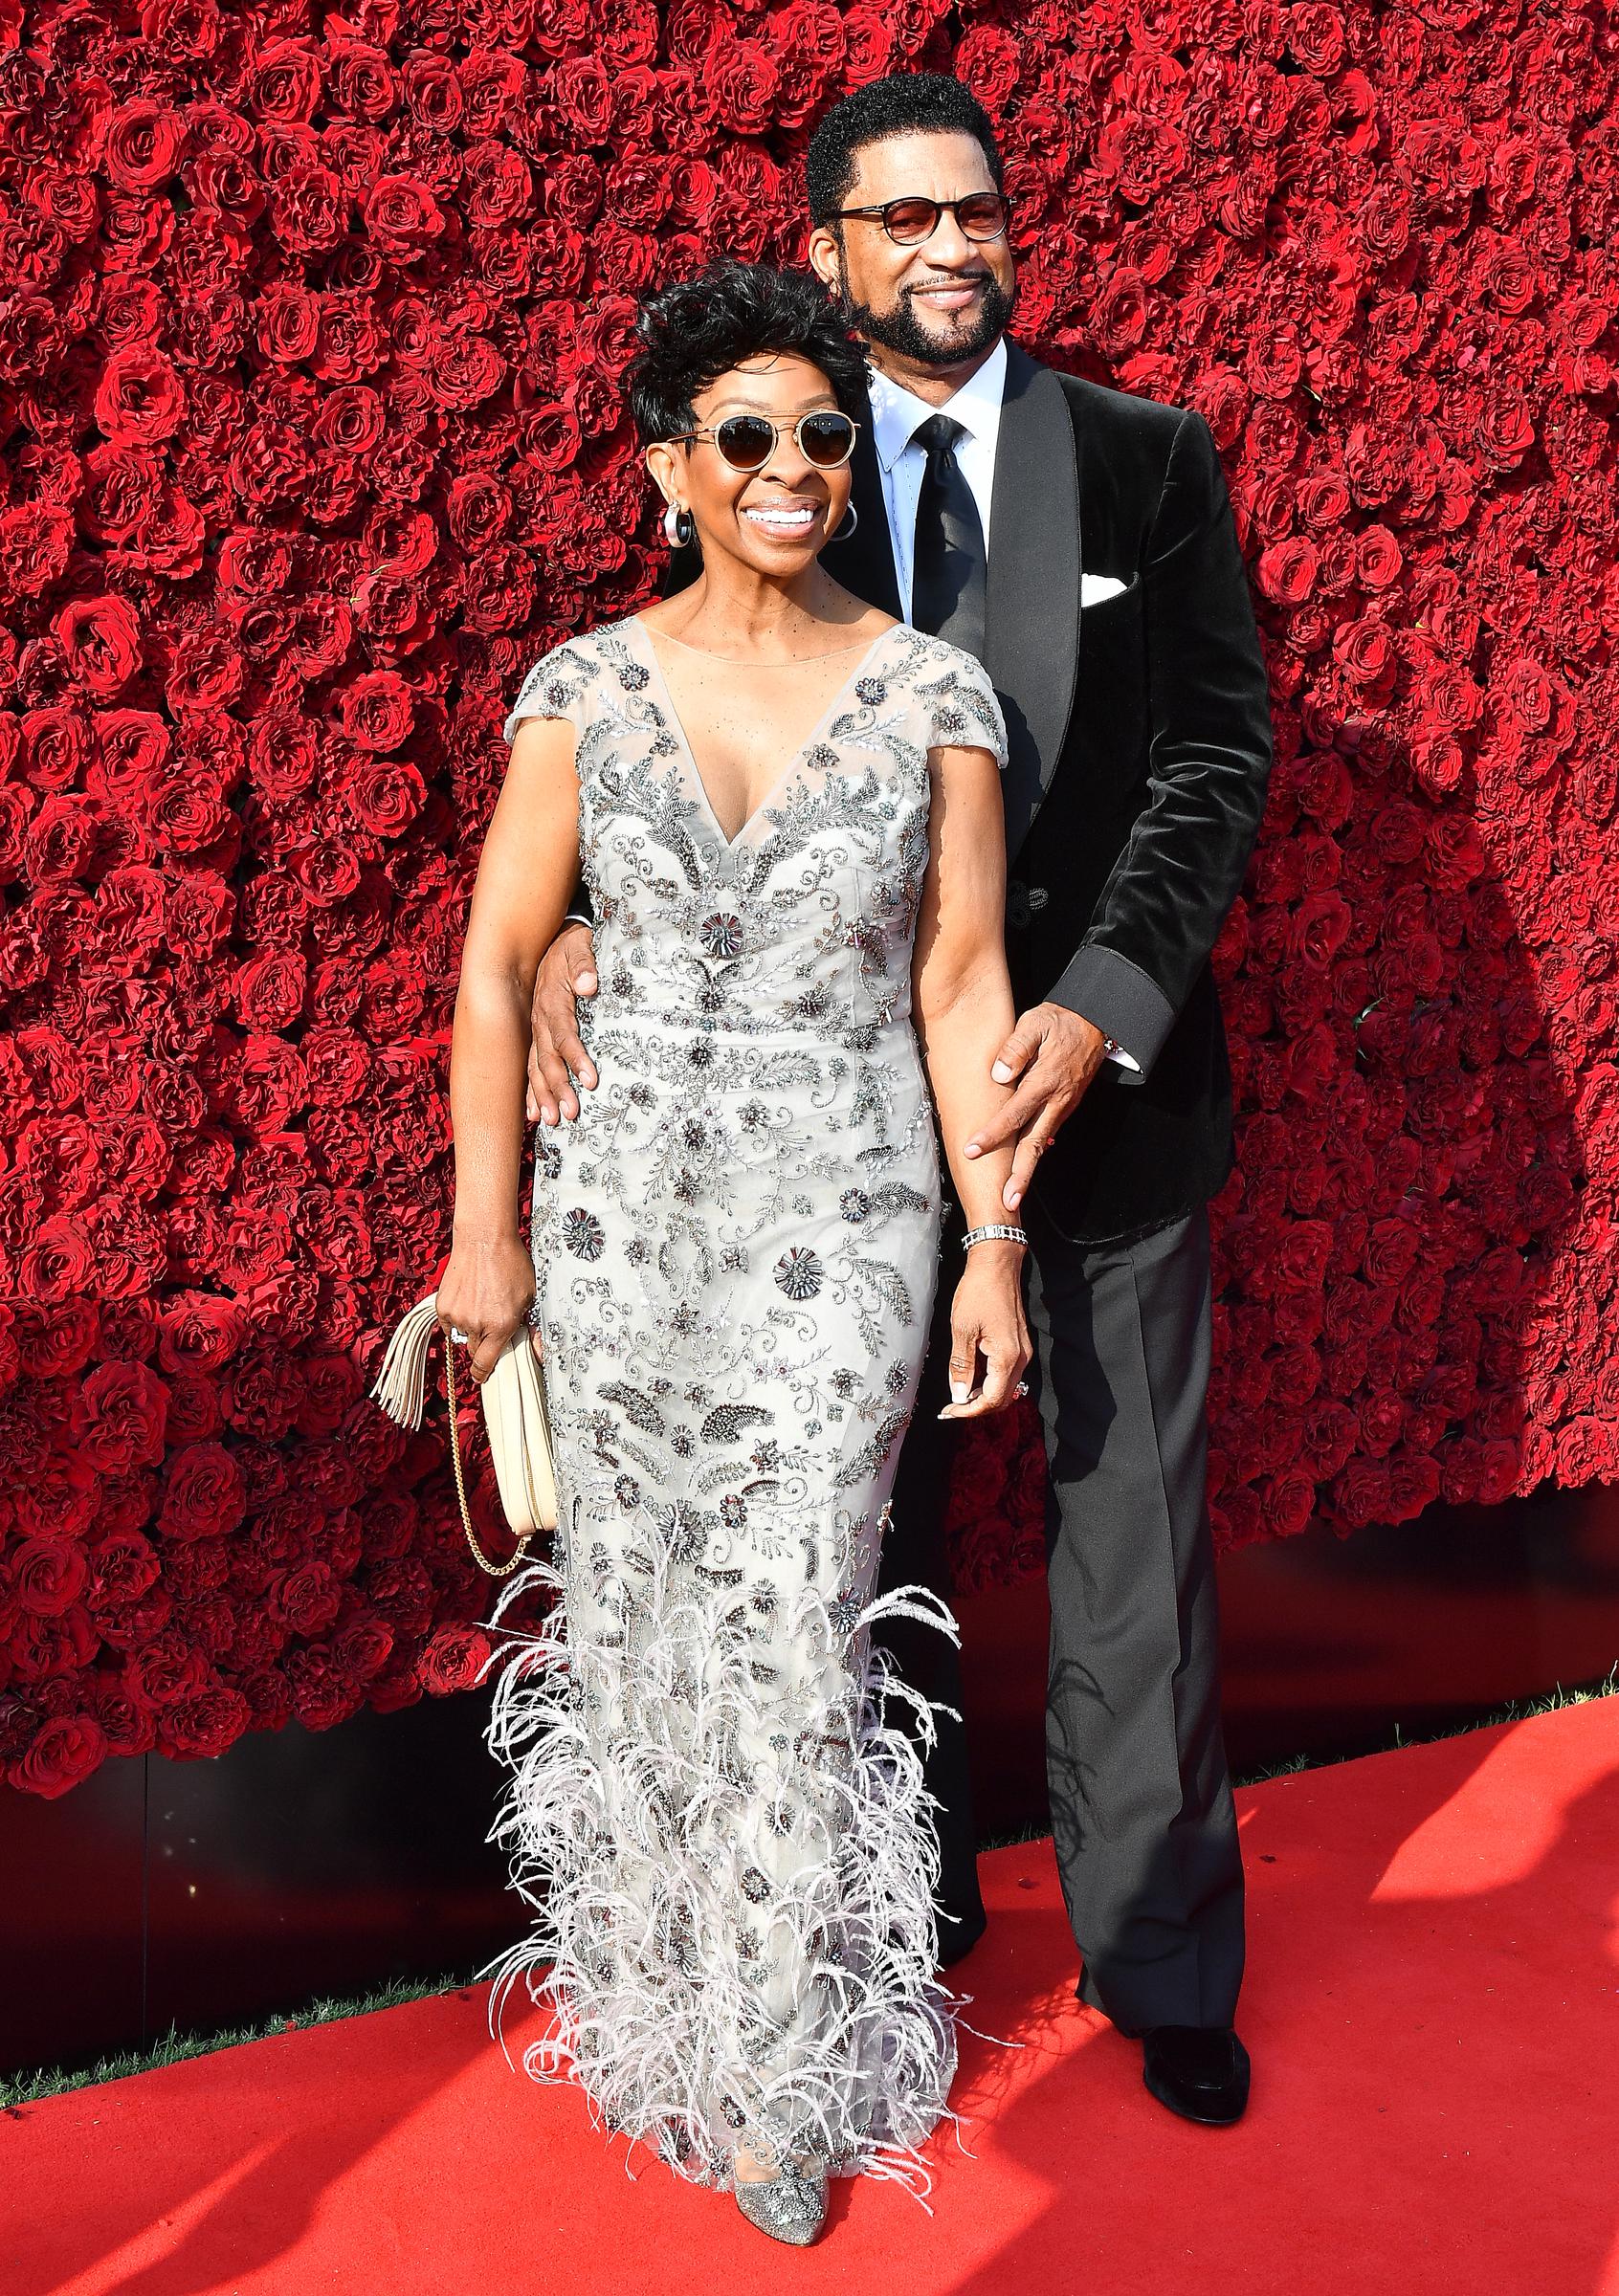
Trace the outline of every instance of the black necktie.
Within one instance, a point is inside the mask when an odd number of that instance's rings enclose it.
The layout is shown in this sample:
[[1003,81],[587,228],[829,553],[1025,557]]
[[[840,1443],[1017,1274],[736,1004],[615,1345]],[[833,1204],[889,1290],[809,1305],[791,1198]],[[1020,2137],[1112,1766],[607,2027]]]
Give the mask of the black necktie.
[[911,436],[927,450],[927,464],[918,503],[913,569],[912,623],[918,629],[941,635],[982,660],[984,651],[987,553],[977,502],[953,451],[966,430],[950,417],[937,413],[921,423]]

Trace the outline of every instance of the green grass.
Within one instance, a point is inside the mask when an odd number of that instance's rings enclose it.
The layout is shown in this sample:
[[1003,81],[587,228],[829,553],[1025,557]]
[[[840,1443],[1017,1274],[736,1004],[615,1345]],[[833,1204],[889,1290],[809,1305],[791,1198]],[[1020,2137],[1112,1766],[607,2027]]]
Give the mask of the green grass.
[[322,1998],[287,2016],[275,2016],[258,2023],[204,2034],[180,2035],[175,2026],[146,2050],[125,2052],[100,2059],[92,2068],[70,2072],[55,2069],[0,2081],[0,2109],[9,2110],[74,2088],[105,2083],[257,2040],[388,2008],[414,1999],[458,1990],[472,1983],[472,1973],[418,1980],[393,1979],[360,1997],[349,1998]]
[[[1617,1660],[1606,1677],[1596,1684],[1567,1690],[1559,1684],[1551,1692],[1534,1699],[1509,1702],[1488,1713],[1447,1728],[1408,1735],[1397,1722],[1386,1745],[1364,1751],[1392,1751],[1415,1744],[1436,1742],[1508,1722],[1518,1721],[1598,1697],[1619,1694],[1619,1664]],[[1242,1787],[1362,1757],[1361,1752],[1315,1758],[1302,1752],[1288,1759],[1233,1775],[1233,1783]],[[981,1839],[980,1849],[1001,1848],[1047,1838],[1050,1825],[1034,1825],[1020,1831]]]
[[[1487,1714],[1443,1729],[1408,1735],[1397,1722],[1386,1746],[1373,1751],[1391,1751],[1420,1743],[1430,1743],[1468,1734],[1476,1730],[1525,1719],[1601,1697],[1619,1694],[1619,1661],[1615,1662],[1605,1678],[1595,1684],[1565,1690],[1560,1683],[1551,1692],[1531,1700],[1510,1701]],[[1360,1758],[1356,1754],[1313,1760],[1301,1754],[1288,1760],[1246,1772],[1233,1782],[1247,1786],[1310,1769],[1332,1766],[1338,1761]]]
[[[31,2103],[77,2088],[104,2083],[285,2032],[371,2013],[411,2000],[462,1989],[475,1981],[472,1971],[421,1980],[395,1979],[359,1997],[343,1999],[323,1997],[289,2015],[209,2034],[180,2035],[174,2026],[148,2049],[104,2057],[89,2069],[41,2071],[0,2082],[0,2109],[12,2111]],[[1471,1731],[1524,1719],[1595,1698],[1619,1694],[1618,1660],[1606,1678],[1594,1685],[1566,1690],[1560,1685],[1541,1698],[1510,1702],[1483,1717],[1449,1729],[1409,1736],[1396,1724],[1387,1750],[1468,1734]],[[1246,1773],[1234,1781],[1245,1785],[1360,1757],[1346,1755],[1314,1762],[1302,1753],[1288,1760]],[[1035,1826],[982,1841],[983,1849],[1001,1848],[1045,1839],[1050,1827]]]

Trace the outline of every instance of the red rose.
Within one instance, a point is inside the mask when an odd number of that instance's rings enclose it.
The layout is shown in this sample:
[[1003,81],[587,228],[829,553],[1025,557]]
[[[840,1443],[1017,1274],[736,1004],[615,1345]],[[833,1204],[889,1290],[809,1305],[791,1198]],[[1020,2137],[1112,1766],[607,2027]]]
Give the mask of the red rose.
[[376,672],[351,682],[344,692],[344,731],[348,738],[367,749],[383,753],[396,748],[410,733],[414,700],[410,687],[393,672]]
[[393,1652],[396,1638],[390,1626],[376,1618],[358,1618],[351,1621],[332,1638],[333,1661],[347,1678],[356,1682],[371,1682],[380,1673]]
[[169,1538],[189,1539],[227,1533],[241,1521],[245,1509],[245,1494],[240,1468],[231,1453],[215,1443],[198,1443],[175,1452],[166,1475],[158,1523]]
[[342,1591],[324,1563],[309,1560],[286,1575],[269,1592],[272,1612],[302,1635],[322,1633],[337,1618],[342,1601]]
[[148,1540],[136,1532],[126,1532],[100,1541],[94,1551],[94,1574],[90,1594],[91,1606],[130,1604],[154,1584],[161,1571],[158,1556]]
[[161,1380],[144,1363],[110,1362],[98,1365],[84,1380],[75,1399],[74,1435],[84,1458],[102,1473],[122,1474],[137,1467],[162,1463],[167,1391]]
[[388,174],[376,179],[362,207],[366,228],[373,242],[391,255],[408,259],[446,232],[447,217],[426,184],[406,174]]
[[1481,452],[1490,462],[1502,470],[1517,467],[1534,443],[1535,428],[1517,378],[1497,374],[1487,384],[1477,438]]
[[352,1714],[363,1702],[363,1689],[338,1667],[329,1652],[318,1644],[288,1654],[285,1671],[291,1685],[293,1711],[303,1727],[316,1731],[332,1728]]
[[184,387],[170,360],[152,346],[135,346],[117,352],[107,361],[94,405],[95,417],[109,441],[121,447],[151,447],[166,441],[180,426],[186,408]]
[[417,1665],[424,1688],[432,1695],[442,1695],[477,1687],[495,1651],[489,1636],[477,1625],[443,1626],[430,1638]]
[[1272,1477],[1261,1504],[1266,1535],[1276,1537],[1297,1535],[1310,1527],[1316,1510],[1316,1487],[1313,1480],[1297,1474],[1284,1474]]
[[112,699],[133,676],[142,659],[139,626],[132,608],[122,597],[105,595],[75,601],[62,608],[53,626],[73,675],[100,699]]
[[1257,570],[1258,582],[1266,594],[1283,606],[1295,607],[1310,596],[1315,586],[1320,559],[1316,546],[1304,536],[1289,536],[1266,548],[1260,555]]
[[1408,1453],[1390,1460],[1386,1522],[1396,1523],[1411,1519],[1440,1496],[1441,1477],[1438,1463],[1430,1456],[1418,1456]]
[[252,1714],[248,1700],[238,1689],[223,1683],[211,1683],[183,1692],[162,1710],[157,1720],[157,1740],[163,1751],[174,1758],[200,1758],[219,1755],[250,1727]]
[[127,191],[155,189],[175,170],[185,144],[185,126],[180,115],[156,102],[139,99],[122,105],[108,123],[101,163],[112,181]]
[[209,1678],[208,1659],[171,1623],[151,1639],[130,1652],[125,1665],[123,1682],[130,1696],[146,1709],[160,1709],[175,1702],[187,1692],[199,1687]]
[[87,1714],[56,1717],[44,1724],[21,1758],[11,1764],[8,1773],[11,1783],[20,1790],[57,1799],[99,1766],[106,1752],[106,1740],[100,1724]]
[[67,567],[73,538],[73,522],[64,511],[51,504],[24,504],[0,513],[0,590],[14,596],[38,598],[57,582]]
[[11,1556],[11,1589],[22,1609],[37,1617],[59,1617],[67,1612],[82,1594],[90,1577],[90,1565],[83,1547],[67,1539],[36,1537],[25,1539]]
[[88,1714],[101,1728],[107,1755],[130,1755],[148,1753],[158,1740],[154,1714],[131,1699],[123,1689],[109,1677],[98,1673],[85,1695]]
[[1023,76],[1023,58],[1017,42],[1008,30],[990,25],[979,25],[968,31],[958,45],[951,69],[971,87],[977,99],[994,116],[1004,112]]

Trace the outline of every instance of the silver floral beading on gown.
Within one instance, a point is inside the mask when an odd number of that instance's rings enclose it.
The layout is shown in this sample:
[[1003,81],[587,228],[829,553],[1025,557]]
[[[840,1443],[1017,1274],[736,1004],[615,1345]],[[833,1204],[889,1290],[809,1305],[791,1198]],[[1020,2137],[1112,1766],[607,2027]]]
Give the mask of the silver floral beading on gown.
[[938,1271],[941,1174],[923,1068],[909,1015],[914,936],[928,850],[929,747],[976,744],[1006,764],[1005,726],[985,672],[967,653],[899,625],[878,637],[734,840],[719,828],[644,626],[626,618],[555,649],[527,676],[504,732],[539,714],[575,726],[582,864],[595,908],[598,994],[581,1004],[581,1032],[600,1076],[571,1126],[537,1127],[532,1244],[561,1506],[551,1560],[533,1559],[507,1582],[491,1620],[537,1586],[554,1595],[541,1631],[499,1634],[488,1743],[506,1770],[494,1832],[536,1923],[493,1964],[492,2025],[517,1978],[554,2014],[522,2061],[536,2079],[576,2078],[602,2126],[647,2142],[692,2182],[729,2186],[742,2134],[927,2191],[921,2142],[948,2109],[960,1999],[936,1978],[939,1839],[918,1755],[889,1711],[907,1699],[931,1732],[932,1711],[870,1639],[875,1621],[903,1613],[958,1637],[948,1606],[920,1586],[872,1596],[900,1441],[915,1396]]

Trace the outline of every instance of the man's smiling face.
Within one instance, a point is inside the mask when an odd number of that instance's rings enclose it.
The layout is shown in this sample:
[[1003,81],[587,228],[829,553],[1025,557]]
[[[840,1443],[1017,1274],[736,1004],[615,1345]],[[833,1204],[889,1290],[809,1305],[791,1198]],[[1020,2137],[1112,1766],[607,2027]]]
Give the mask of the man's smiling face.
[[[966,238],[955,214],[943,211],[931,235],[918,246],[896,245],[877,217],[854,216],[815,229],[810,246],[810,261],[820,276],[844,294],[858,332],[874,346],[878,364],[943,374],[972,370],[993,346],[1009,320],[1015,290],[1015,266],[1007,233],[983,241]],[[907,195],[944,201],[996,189],[988,158],[973,134],[953,130],[909,133],[861,145],[855,153],[856,174],[840,207],[876,207]]]

